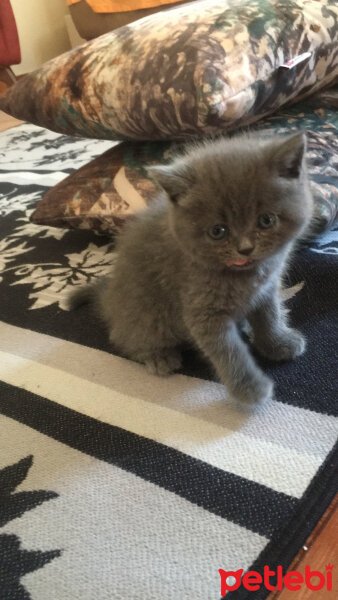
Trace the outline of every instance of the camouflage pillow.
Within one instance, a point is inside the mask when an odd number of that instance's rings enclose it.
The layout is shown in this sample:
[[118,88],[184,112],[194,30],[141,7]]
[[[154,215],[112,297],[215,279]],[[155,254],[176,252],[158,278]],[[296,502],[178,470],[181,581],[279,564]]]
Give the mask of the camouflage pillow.
[[250,123],[273,112],[288,101],[307,95],[334,80],[338,73],[337,50],[338,24],[338,0],[202,0],[182,5],[172,10],[154,14],[89,42],[49,62],[37,71],[19,80],[0,102],[0,107],[14,116],[63,133],[116,140],[165,140],[212,133]]
[[[147,176],[146,169],[148,165],[168,162],[180,149],[180,144],[173,142],[149,142],[147,143],[122,143],[109,150],[65,179],[49,191],[39,203],[32,217],[33,223],[63,227],[89,229],[109,233],[118,229],[131,215],[147,206],[156,193],[155,185]],[[289,134],[306,127],[308,133],[308,161],[312,187],[316,203],[316,211],[318,216],[317,231],[329,226],[336,216],[338,208],[338,111],[326,106],[328,97],[323,96],[320,107],[311,101],[298,103],[261,122],[255,129],[268,136]],[[336,94],[329,92],[330,105],[338,100],[338,88]]]

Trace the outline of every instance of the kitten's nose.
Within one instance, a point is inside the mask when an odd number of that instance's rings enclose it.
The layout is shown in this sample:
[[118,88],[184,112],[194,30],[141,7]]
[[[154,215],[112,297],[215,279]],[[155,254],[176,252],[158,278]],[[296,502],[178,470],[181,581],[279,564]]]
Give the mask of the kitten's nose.
[[239,243],[237,248],[239,253],[245,255],[250,255],[252,252],[254,248],[254,246],[251,241],[247,238],[243,238]]

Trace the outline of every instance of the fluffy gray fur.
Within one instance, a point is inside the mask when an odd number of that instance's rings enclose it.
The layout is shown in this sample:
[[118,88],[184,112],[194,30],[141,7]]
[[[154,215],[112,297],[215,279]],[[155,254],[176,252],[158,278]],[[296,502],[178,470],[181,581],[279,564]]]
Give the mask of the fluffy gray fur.
[[289,327],[280,296],[281,278],[295,244],[310,222],[312,206],[304,157],[306,142],[305,135],[301,133],[290,137],[265,140],[255,136],[243,136],[209,142],[192,148],[170,165],[150,168],[151,174],[163,191],[150,208],[139,214],[126,225],[118,240],[118,257],[111,276],[92,288],[79,290],[70,300],[72,308],[93,296],[102,318],[109,328],[110,340],[123,355],[145,364],[149,371],[161,375],[166,375],[180,368],[181,360],[179,349],[183,342],[193,343],[213,365],[218,377],[232,395],[241,401],[254,402],[272,397],[273,383],[256,364],[239,331],[239,325],[244,319],[250,323],[253,338],[252,343],[260,354],[276,361],[293,359],[305,351],[305,339],[299,332]]

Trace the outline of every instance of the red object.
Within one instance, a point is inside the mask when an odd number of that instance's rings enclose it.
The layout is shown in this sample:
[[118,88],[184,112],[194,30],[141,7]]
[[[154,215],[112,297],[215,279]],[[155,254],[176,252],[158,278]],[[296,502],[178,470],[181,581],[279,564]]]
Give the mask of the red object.
[[21,62],[21,56],[19,40],[14,14],[9,0],[0,0],[0,66],[8,67],[14,64],[17,64]]

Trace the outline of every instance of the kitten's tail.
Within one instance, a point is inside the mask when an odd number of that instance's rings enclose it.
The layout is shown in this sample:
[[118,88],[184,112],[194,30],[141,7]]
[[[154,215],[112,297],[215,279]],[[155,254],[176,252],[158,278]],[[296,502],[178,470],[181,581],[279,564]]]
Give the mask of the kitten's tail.
[[104,289],[107,283],[107,277],[103,277],[92,283],[88,285],[82,286],[76,286],[74,290],[70,293],[67,299],[67,310],[73,310],[85,304],[91,303],[96,304],[98,300],[100,291],[102,288]]
[[87,285],[85,286],[77,286],[70,294],[67,299],[67,310],[73,310],[85,304],[93,302],[96,296],[96,285]]

